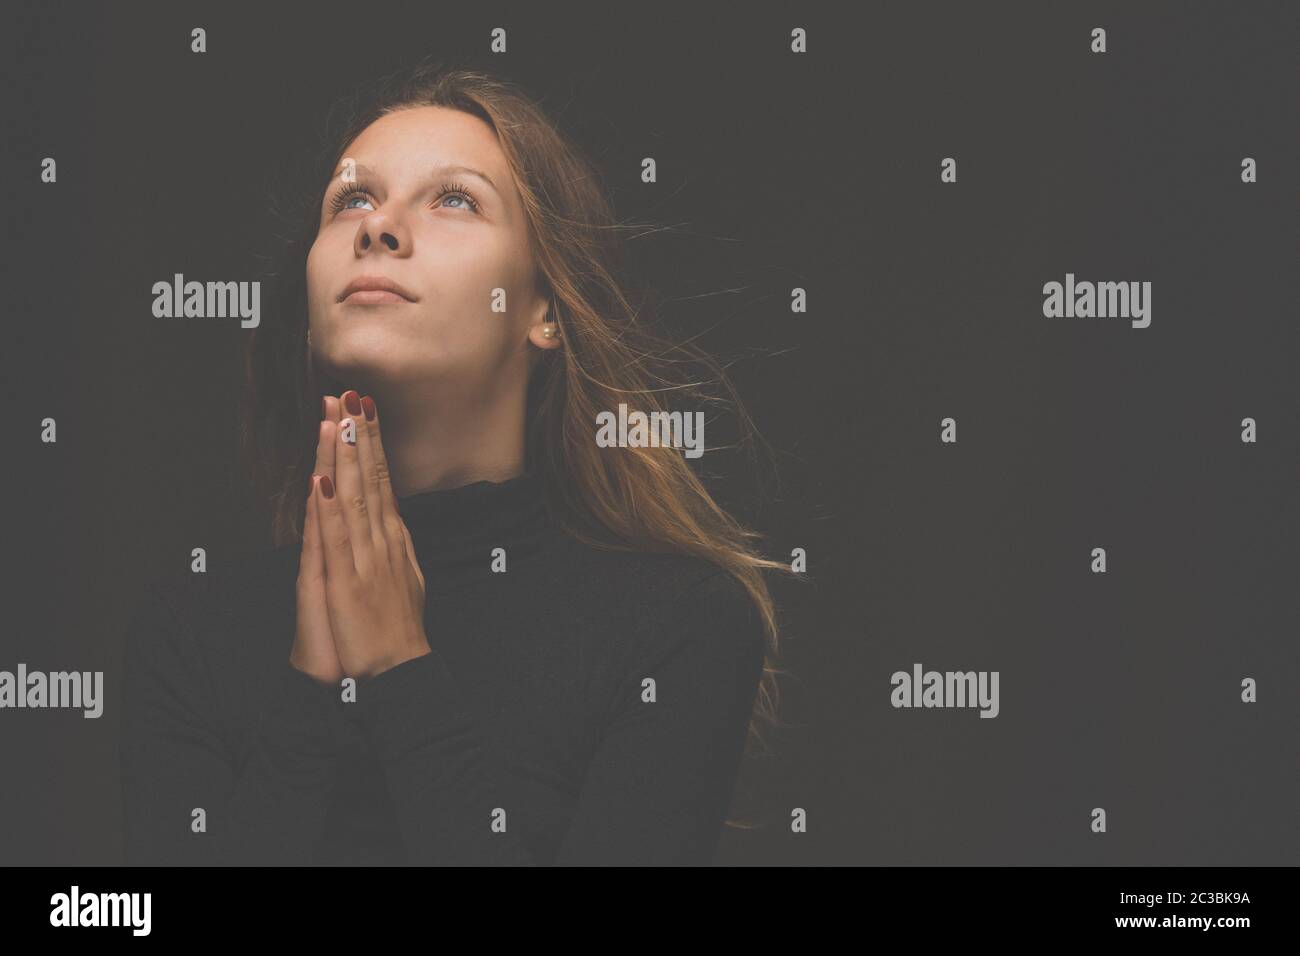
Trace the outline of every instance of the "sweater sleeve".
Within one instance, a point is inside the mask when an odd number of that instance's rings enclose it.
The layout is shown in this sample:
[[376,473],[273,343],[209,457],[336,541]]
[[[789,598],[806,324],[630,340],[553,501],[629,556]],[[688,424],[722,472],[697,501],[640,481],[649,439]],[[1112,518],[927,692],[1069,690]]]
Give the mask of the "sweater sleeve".
[[[697,865],[711,863],[731,796],[763,662],[763,633],[748,593],[729,573],[718,570],[684,591],[666,616],[649,628],[627,653],[614,700],[581,789],[555,865]],[[539,865],[522,838],[508,826],[510,808],[496,804],[485,768],[485,741],[442,657],[435,650],[382,673],[358,688],[358,700],[348,709],[374,745],[384,770],[410,863],[425,865]],[[654,679],[654,701],[643,700],[643,679]],[[506,828],[493,826],[497,809],[505,810]]]
[[[247,760],[240,767],[216,721],[218,701],[200,649],[172,606],[153,590],[135,609],[126,635],[120,750],[127,865],[298,865],[311,863],[316,841],[322,829],[337,762],[336,693],[286,662],[277,667],[268,702],[263,706],[250,739]],[[203,809],[206,829],[195,833],[196,809]]]

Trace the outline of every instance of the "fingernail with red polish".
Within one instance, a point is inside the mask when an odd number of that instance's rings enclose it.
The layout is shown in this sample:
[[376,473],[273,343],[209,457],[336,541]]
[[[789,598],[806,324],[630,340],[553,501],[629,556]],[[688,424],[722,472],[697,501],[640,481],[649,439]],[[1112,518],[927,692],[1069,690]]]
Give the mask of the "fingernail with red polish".
[[359,396],[355,390],[350,390],[344,393],[344,400],[347,410],[351,415],[356,416],[362,414],[362,409]]
[[334,496],[334,488],[333,483],[328,475],[322,475],[320,479],[320,484],[322,493],[326,499],[332,499]]
[[365,417],[367,421],[375,421],[375,404],[373,400],[370,396],[364,396],[361,400],[361,404],[364,410]]

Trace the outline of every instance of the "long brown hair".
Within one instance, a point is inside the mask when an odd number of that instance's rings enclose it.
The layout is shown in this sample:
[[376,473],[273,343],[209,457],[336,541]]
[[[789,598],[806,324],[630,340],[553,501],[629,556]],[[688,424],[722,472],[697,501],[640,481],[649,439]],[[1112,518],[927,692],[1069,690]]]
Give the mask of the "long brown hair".
[[[336,104],[328,122],[335,127],[309,176],[316,189],[281,214],[290,232],[278,257],[282,268],[269,274],[278,321],[263,322],[252,335],[247,353],[242,438],[256,478],[271,502],[275,544],[298,542],[315,448],[321,395],[339,392],[308,360],[305,262],[315,237],[320,203],[343,150],[372,122],[393,110],[440,105],[481,118],[495,131],[521,197],[533,251],[564,345],[543,351],[529,377],[524,466],[540,477],[549,509],[566,532],[596,547],[696,555],[737,577],[751,597],[766,635],[766,652],[746,742],[763,741],[761,722],[777,723],[780,640],[776,610],[763,571],[791,574],[788,564],[763,557],[755,547],[762,537],[719,507],[679,450],[668,447],[598,448],[593,439],[597,414],[623,403],[647,414],[668,410],[666,395],[679,406],[728,405],[736,411],[743,447],[751,448],[756,431],[723,368],[702,349],[653,332],[626,296],[618,272],[620,232],[646,226],[618,223],[596,167],[518,85],[489,73],[427,61],[390,74]],[[707,386],[721,386],[725,398],[710,393]]]

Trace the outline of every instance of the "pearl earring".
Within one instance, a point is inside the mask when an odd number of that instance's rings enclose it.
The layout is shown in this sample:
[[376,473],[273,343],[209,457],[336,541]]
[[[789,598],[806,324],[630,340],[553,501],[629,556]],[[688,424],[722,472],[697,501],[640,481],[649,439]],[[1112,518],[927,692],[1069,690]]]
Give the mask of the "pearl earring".
[[554,324],[549,323],[543,326],[542,333],[544,338],[551,339],[555,338],[558,334],[558,331]]

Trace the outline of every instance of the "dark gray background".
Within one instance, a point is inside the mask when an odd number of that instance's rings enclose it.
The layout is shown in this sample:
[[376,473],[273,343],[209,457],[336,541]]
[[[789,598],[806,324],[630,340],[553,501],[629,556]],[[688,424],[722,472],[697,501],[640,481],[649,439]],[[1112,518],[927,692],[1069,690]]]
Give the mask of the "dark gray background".
[[[19,4],[7,25],[15,67],[3,160],[8,167],[5,540],[0,668],[105,670],[108,704],[98,722],[73,711],[1,711],[0,853],[6,863],[117,864],[121,849],[116,739],[121,625],[143,582],[204,545],[212,565],[269,542],[266,515],[242,482],[233,410],[246,334],[236,320],[154,319],[151,285],[178,272],[200,280],[252,280],[270,229],[266,192],[277,170],[307,148],[331,99],[424,53],[480,51],[474,63],[525,82],[602,163],[620,213],[681,226],[637,245],[641,273],[675,299],[672,319],[725,358],[776,459],[781,486],[760,500],[733,474],[735,506],[768,534],[773,555],[807,548],[813,582],[780,590],[787,630],[786,720],[777,756],[747,769],[771,826],[725,836],[718,862],[752,864],[1272,864],[1297,862],[1297,542],[1297,7],[1292,3],[718,5],[606,5],[168,4]],[[937,670],[1000,670],[1002,714],[891,708],[889,675],[917,661]],[[1145,330],[1116,319],[1044,319],[1041,286],[1070,272],[1080,279],[1152,281],[1153,323]],[[494,26],[508,29],[509,54],[486,53]],[[659,184],[638,182],[643,155],[658,158]],[[791,27],[808,29],[810,53],[789,53]],[[957,418],[959,444],[939,443],[939,419]],[[788,833],[789,808],[807,809],[808,833]],[[42,157],[58,159],[58,185],[38,182]],[[1092,27],[1108,29],[1109,53],[1088,52]],[[958,159],[958,184],[938,182],[942,157]],[[808,289],[809,312],[789,313],[791,287]],[[1091,548],[1107,548],[1109,573],[1089,573]],[[189,53],[191,27],[207,28],[208,53]],[[58,419],[58,445],[38,441],[43,417]],[[1259,703],[1238,701],[1244,676],[1259,680]],[[1109,833],[1090,833],[1089,811],[1107,808]],[[1243,156],[1258,160],[1259,183],[1239,182]],[[1259,421],[1258,444],[1238,440],[1244,416]]]

